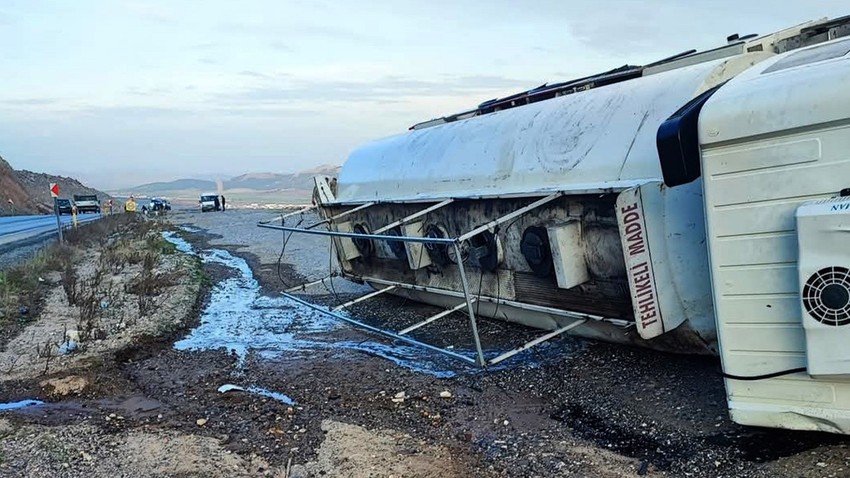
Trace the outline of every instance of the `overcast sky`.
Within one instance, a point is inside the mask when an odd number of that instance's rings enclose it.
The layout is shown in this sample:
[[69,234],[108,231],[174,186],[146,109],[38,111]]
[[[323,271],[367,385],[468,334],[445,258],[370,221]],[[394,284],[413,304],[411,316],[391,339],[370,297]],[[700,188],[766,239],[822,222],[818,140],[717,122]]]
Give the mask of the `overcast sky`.
[[619,66],[646,63],[687,49],[719,46],[730,33],[766,33],[807,20],[850,13],[846,2],[837,0],[773,1],[720,0],[697,2],[682,0],[535,0],[275,0],[133,1],[111,0],[1,0],[0,15],[0,154],[17,168],[76,175],[103,188],[132,185],[154,180],[266,171],[290,172],[325,163],[339,164],[360,143],[406,130],[413,123],[466,109],[490,98]]

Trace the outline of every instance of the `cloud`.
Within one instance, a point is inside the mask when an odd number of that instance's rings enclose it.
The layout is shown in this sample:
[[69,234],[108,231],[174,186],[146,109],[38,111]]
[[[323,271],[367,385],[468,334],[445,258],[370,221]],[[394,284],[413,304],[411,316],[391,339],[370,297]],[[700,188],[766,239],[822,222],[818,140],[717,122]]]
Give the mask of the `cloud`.
[[245,36],[271,39],[270,47],[287,51],[291,51],[291,46],[279,39],[283,37],[295,39],[306,37],[322,38],[375,45],[384,45],[386,39],[376,35],[330,25],[314,23],[301,23],[289,25],[281,25],[256,22],[226,22],[218,25],[218,29],[226,34],[236,34]]
[[219,63],[220,62],[216,59],[208,57],[203,57],[198,59],[199,62],[205,64],[214,65]]
[[139,2],[133,1],[124,3],[125,8],[134,15],[142,19],[158,23],[173,23],[176,19],[176,18],[172,11],[160,4],[156,4],[145,2]]
[[246,77],[261,79],[267,80],[273,78],[272,76],[264,73],[253,71],[247,70],[243,70],[238,73],[238,75]]
[[492,75],[476,75],[455,77],[445,76],[441,79],[429,80],[399,76],[386,76],[373,81],[354,81],[338,79],[316,80],[307,80],[303,79],[283,81],[278,84],[268,84],[243,90],[238,92],[218,95],[219,99],[230,104],[273,104],[304,101],[317,102],[370,102],[393,103],[409,97],[464,96],[487,93],[491,96],[495,90],[522,90],[537,86],[537,82],[516,79]]
[[293,48],[286,44],[282,42],[278,41],[274,41],[269,43],[269,45],[272,49],[283,52],[290,52],[294,51]]
[[742,2],[738,0],[715,0],[711,5],[675,0],[657,0],[642,2],[627,0],[598,0],[584,3],[561,2],[556,8],[562,10],[553,14],[565,19],[570,33],[592,50],[604,53],[655,60],[652,55],[668,56],[692,48],[700,50],[717,47],[724,45],[726,36],[733,33],[746,34],[753,33],[766,34],[819,16],[812,12],[832,3],[827,1],[804,2],[779,9],[765,9],[761,2]]
[[347,29],[326,25],[304,23],[297,26],[291,30],[296,36],[313,36],[329,38],[338,40],[351,41],[376,45],[381,45],[385,43],[386,39],[378,36]]
[[157,96],[169,93],[172,91],[172,88],[166,87],[142,88],[140,87],[128,87],[125,91],[126,94],[136,96]]
[[319,115],[321,111],[314,109],[277,105],[273,107],[240,106],[236,105],[210,106],[203,105],[179,107],[151,106],[98,106],[90,105],[67,111],[67,115],[72,115],[85,120],[113,122],[117,121],[127,125],[139,122],[194,119],[201,118],[212,120],[216,118],[237,117],[265,118],[272,117],[301,117]]
[[189,47],[190,49],[197,50],[211,50],[219,48],[221,46],[217,43],[213,42],[203,42],[205,43],[201,43],[195,44]]
[[56,104],[60,102],[60,100],[56,98],[20,98],[18,99],[14,99],[0,100],[0,104],[11,106],[36,106],[51,105]]

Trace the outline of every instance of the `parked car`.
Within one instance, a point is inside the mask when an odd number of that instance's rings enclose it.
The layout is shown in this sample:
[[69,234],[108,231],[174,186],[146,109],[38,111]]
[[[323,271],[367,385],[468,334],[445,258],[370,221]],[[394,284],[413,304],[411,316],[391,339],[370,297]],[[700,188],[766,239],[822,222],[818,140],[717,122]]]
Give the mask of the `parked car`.
[[169,201],[163,198],[151,198],[150,203],[150,210],[154,212],[162,212],[171,210],[171,206]]
[[67,199],[57,199],[57,203],[58,213],[61,215],[71,215],[73,211],[72,204],[71,200]]
[[88,212],[97,213],[101,212],[100,204],[97,195],[73,195],[74,205],[76,205],[77,211],[80,214]]

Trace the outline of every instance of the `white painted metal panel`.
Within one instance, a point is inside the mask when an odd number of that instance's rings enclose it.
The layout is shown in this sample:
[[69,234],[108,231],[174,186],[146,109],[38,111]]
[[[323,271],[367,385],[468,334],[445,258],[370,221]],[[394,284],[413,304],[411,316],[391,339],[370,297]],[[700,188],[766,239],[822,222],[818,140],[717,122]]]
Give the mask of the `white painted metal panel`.
[[710,289],[708,258],[706,249],[701,182],[697,182],[670,189],[655,181],[621,193],[617,200],[617,214],[638,332],[646,340],[670,331],[688,321],[690,328],[708,343],[715,340],[714,318]]
[[751,236],[738,236],[718,238],[715,246],[719,253],[719,267],[763,264],[773,262],[794,262],[797,257],[797,239],[795,233],[791,231]]
[[[722,89],[722,94],[715,94],[703,107],[712,113],[700,115],[700,142],[705,145],[723,143],[739,139],[808,127],[819,124],[826,125],[832,122],[847,120],[847,113],[850,109],[850,98],[847,94],[846,78],[850,77],[850,62],[847,55],[766,73],[764,72],[789,55],[785,54],[767,59],[736,77],[731,83]],[[789,54],[797,54],[805,51],[826,48],[837,42],[850,43],[850,37],[795,51]],[[767,142],[759,147],[769,147]]]
[[[795,211],[803,202],[835,195],[840,189],[850,186],[850,116],[850,58],[846,57],[760,74],[775,61],[770,59],[730,81],[708,101],[699,117],[708,240],[719,343],[725,372],[741,376],[757,376],[806,366],[806,347],[799,301],[797,257],[790,249],[796,234]],[[763,426],[850,433],[850,379],[812,379],[803,372],[783,377],[750,381],[726,379],[731,417],[738,423]]]
[[[426,250],[425,245],[421,243],[405,242],[404,244],[407,255],[408,265],[413,270],[418,270],[430,266],[432,262]],[[424,237],[425,230],[423,221],[417,221],[403,225],[403,231],[405,236],[412,237]]]
[[563,289],[570,289],[588,281],[590,277],[585,259],[584,248],[580,221],[573,221],[568,223],[547,228],[556,278],[559,287]]
[[[350,261],[362,256],[354,243],[350,238],[342,237],[337,237],[332,239],[336,242],[337,247],[342,251],[342,255],[345,261]],[[353,231],[353,227],[350,221],[337,223],[334,228],[339,232],[349,233]]]

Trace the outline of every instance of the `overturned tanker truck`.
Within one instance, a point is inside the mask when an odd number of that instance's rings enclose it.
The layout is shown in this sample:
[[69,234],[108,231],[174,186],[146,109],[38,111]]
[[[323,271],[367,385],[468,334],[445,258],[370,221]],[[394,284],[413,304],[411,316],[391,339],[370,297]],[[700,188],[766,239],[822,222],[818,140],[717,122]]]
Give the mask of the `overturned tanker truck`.
[[[309,227],[260,224],[289,232],[331,235],[343,276],[372,285],[376,291],[336,309],[389,292],[446,309],[401,331],[374,330],[418,344],[409,333],[442,320],[467,320],[476,345],[475,356],[448,349],[440,351],[487,367],[561,333],[676,352],[720,355],[732,420],[749,425],[850,433],[850,98],[850,17],[810,22],[765,36],[729,37],[727,45],[705,52],[687,52],[647,66],[632,66],[491,101],[469,111],[415,125],[408,132],[368,144],[352,152],[337,178],[317,177],[313,200],[323,220]],[[496,356],[480,348],[476,322],[482,317],[511,321],[542,330],[539,338]],[[348,321],[352,317],[326,310]]]

